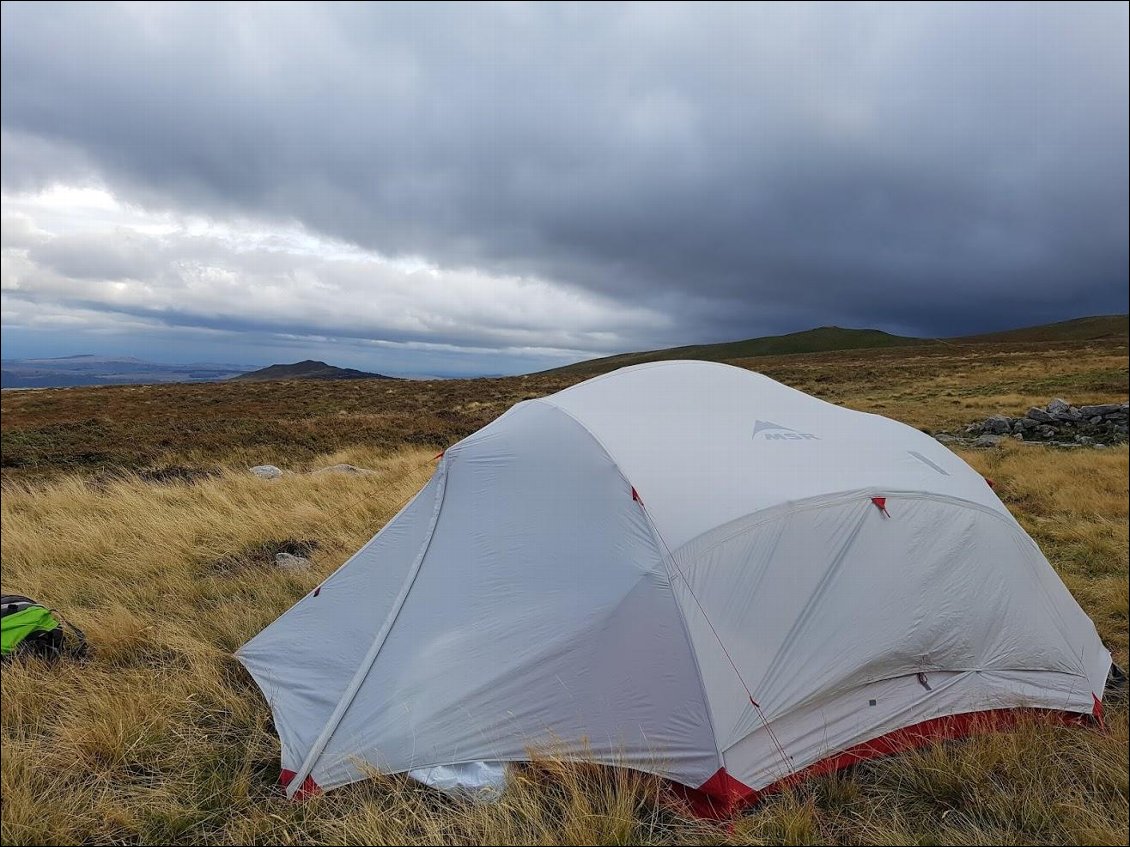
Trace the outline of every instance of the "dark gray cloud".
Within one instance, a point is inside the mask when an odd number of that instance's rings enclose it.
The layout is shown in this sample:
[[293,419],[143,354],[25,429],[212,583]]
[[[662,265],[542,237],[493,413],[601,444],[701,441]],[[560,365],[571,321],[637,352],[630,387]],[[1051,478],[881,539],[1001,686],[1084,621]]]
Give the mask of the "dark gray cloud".
[[[419,256],[442,267],[539,278],[568,290],[597,292],[611,304],[642,305],[671,319],[599,328],[611,348],[733,337],[833,323],[950,334],[1128,308],[1128,14],[1126,4],[1043,4],[859,6],[254,5],[139,6],[4,4],[2,44],[3,181],[6,192],[22,192],[56,181],[99,180],[118,196],[150,208],[289,223],[390,256]],[[36,247],[42,266],[80,278],[160,273],[121,246],[71,244]],[[431,325],[420,336],[466,340],[468,333]]]

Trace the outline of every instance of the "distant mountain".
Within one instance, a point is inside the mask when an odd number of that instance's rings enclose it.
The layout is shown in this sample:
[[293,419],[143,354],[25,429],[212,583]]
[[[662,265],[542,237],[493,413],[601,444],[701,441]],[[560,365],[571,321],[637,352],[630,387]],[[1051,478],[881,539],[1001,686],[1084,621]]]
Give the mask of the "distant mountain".
[[987,334],[941,339],[900,336],[873,329],[848,329],[836,327],[824,327],[783,335],[754,338],[740,341],[679,347],[650,351],[621,354],[584,361],[546,371],[552,373],[598,374],[619,368],[648,362],[678,359],[695,359],[711,361],[725,361],[753,357],[871,348],[882,348],[929,344],[943,341],[950,344],[990,344],[1077,341],[1128,337],[1128,316],[1124,314],[1080,318],[1051,324]]
[[236,364],[194,363],[173,365],[149,362],[133,357],[112,357],[84,354],[63,357],[28,359],[7,359],[0,361],[0,387],[7,389],[89,386],[100,385],[216,381],[226,379],[247,370],[246,366]]
[[350,368],[340,368],[321,361],[306,360],[291,364],[275,364],[258,370],[232,377],[232,381],[269,381],[292,380],[347,380],[370,379],[397,379],[386,375],[366,372]]

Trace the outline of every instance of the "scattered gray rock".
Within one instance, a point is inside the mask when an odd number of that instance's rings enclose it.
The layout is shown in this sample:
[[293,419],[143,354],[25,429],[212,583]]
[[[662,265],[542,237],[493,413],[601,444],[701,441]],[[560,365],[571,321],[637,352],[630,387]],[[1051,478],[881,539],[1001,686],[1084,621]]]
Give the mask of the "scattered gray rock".
[[1078,411],[1084,418],[1101,417],[1117,413],[1126,409],[1126,404],[1100,404],[1098,405],[1086,405],[1079,407]]
[[1067,413],[1070,408],[1070,404],[1066,401],[1060,398],[1056,398],[1049,403],[1046,408],[1047,413],[1053,417],[1057,417],[1062,414]]
[[[1076,407],[1061,398],[1055,398],[1043,408],[1033,407],[1022,416],[1015,418],[1000,414],[993,415],[982,421],[969,424],[957,435],[950,433],[936,433],[933,437],[944,443],[972,444],[976,446],[995,446],[1005,435],[1026,443],[1035,442],[1063,448],[1123,443],[1127,441],[1130,405],[1123,403],[1095,404]],[[994,442],[986,436],[998,437],[998,441]]]
[[271,465],[260,465],[249,468],[250,472],[261,479],[275,479],[279,478],[283,475],[283,471],[278,467]]
[[339,463],[314,471],[313,474],[340,473],[350,475],[356,475],[360,476],[373,474],[375,471],[345,463]]
[[1092,446],[1096,449],[1105,449],[1109,446],[1108,445],[1101,443],[1096,443]]
[[1004,415],[993,415],[986,419],[982,425],[982,431],[994,434],[1002,434],[1010,432],[1012,424],[1012,420],[1008,417]]
[[972,447],[987,448],[993,448],[999,446],[1004,439],[1003,435],[991,434],[985,434],[978,437],[973,443]]
[[280,552],[275,555],[275,565],[280,569],[290,571],[299,571],[308,569],[312,564],[310,560],[304,557],[284,552]]

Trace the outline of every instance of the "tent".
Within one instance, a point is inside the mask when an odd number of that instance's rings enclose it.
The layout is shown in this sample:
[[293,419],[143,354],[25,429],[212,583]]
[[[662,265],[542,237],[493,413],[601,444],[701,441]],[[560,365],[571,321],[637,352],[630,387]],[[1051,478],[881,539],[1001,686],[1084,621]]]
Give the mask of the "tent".
[[290,796],[358,781],[368,769],[396,773],[462,763],[523,761],[536,750],[660,774],[724,809],[788,780],[935,737],[966,734],[984,720],[1034,708],[1071,720],[1097,713],[1111,660],[1091,621],[985,479],[932,437],[893,420],[837,407],[744,369],[699,361],[666,361],[626,368],[518,405],[444,453],[431,480],[380,532],[322,584],[244,646],[237,654],[266,696],[281,739],[283,778]]

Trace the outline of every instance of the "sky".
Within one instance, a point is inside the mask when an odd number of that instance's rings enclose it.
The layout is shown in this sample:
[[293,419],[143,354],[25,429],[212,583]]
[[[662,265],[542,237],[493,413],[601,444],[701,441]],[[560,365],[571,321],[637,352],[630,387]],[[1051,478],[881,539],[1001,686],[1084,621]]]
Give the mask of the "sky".
[[98,353],[169,362],[209,361],[258,365],[309,358],[398,375],[465,375],[525,372],[610,353],[774,334],[833,324],[944,337],[1128,310],[1129,4],[362,4],[5,4],[0,7],[0,196],[2,200],[1,347],[4,358]]

